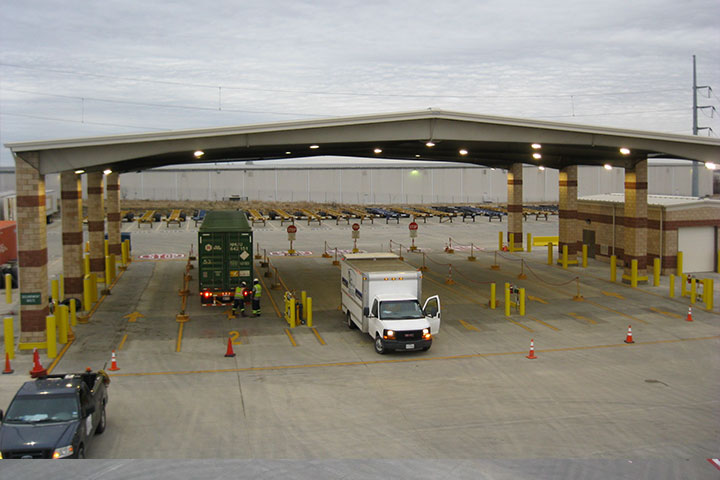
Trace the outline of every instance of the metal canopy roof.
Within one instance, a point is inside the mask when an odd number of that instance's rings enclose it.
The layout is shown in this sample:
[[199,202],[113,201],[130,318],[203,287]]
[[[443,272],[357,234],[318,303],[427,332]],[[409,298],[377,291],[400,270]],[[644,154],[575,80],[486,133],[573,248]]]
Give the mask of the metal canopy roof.
[[[557,168],[573,165],[601,165],[608,163],[617,167],[631,167],[640,160],[651,157],[664,157],[716,163],[720,161],[720,140],[702,137],[606,128],[435,110],[345,117],[154,133],[119,135],[47,141],[19,142],[5,144],[16,155],[31,163],[43,174],[80,169],[95,171],[109,168],[117,172],[139,171],[166,165],[308,157],[325,155],[413,160],[451,161],[506,168],[515,162]],[[194,156],[195,150],[202,150],[205,154],[199,159]],[[631,152],[625,156],[619,152],[622,146]],[[543,158],[533,159],[533,153],[540,153]],[[532,149],[533,142],[543,146],[538,149]],[[431,147],[425,145],[430,139],[435,145]],[[377,147],[382,153],[373,153]]]

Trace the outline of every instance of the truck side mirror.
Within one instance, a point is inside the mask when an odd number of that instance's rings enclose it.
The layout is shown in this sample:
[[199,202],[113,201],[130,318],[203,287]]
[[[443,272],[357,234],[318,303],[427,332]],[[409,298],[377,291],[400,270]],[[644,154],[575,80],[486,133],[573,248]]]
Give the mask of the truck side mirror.
[[363,315],[367,317],[368,316],[369,316],[370,311],[369,307],[364,307],[363,311]]

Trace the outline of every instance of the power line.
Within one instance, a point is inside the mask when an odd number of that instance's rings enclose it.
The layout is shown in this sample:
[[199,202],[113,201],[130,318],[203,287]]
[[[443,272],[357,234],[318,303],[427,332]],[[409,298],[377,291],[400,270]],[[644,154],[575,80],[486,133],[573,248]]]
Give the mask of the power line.
[[163,131],[169,131],[172,129],[132,125],[109,123],[88,121],[84,120],[77,120],[61,118],[40,116],[36,115],[22,114],[18,113],[0,112],[0,116],[7,116],[20,117],[51,121],[71,123],[75,123],[92,125],[117,127],[139,129]]

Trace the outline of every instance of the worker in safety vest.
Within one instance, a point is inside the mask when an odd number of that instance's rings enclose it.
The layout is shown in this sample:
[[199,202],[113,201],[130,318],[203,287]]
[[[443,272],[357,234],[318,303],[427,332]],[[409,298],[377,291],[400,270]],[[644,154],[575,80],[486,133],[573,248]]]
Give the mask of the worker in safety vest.
[[262,288],[258,279],[256,277],[253,281],[253,299],[252,301],[253,315],[258,317],[261,313],[260,304],[260,300],[262,292]]
[[233,304],[232,311],[232,315],[235,316],[236,310],[239,307],[242,314],[244,311],[244,305],[243,292],[246,288],[247,284],[243,282],[238,286],[236,286],[234,294]]

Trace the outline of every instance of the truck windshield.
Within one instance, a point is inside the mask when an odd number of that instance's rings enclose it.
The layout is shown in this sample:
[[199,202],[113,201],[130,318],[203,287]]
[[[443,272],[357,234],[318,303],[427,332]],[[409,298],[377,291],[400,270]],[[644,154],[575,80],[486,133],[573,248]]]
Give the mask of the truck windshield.
[[3,421],[6,423],[42,423],[61,422],[79,419],[79,408],[77,398],[71,395],[43,395],[41,396],[26,396],[16,397],[9,407],[6,415]]
[[380,320],[393,320],[416,319],[425,317],[421,308],[417,300],[404,300],[400,301],[382,301],[380,304]]

